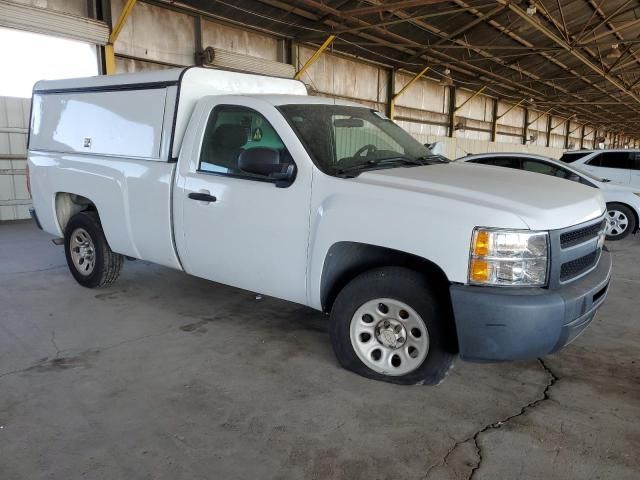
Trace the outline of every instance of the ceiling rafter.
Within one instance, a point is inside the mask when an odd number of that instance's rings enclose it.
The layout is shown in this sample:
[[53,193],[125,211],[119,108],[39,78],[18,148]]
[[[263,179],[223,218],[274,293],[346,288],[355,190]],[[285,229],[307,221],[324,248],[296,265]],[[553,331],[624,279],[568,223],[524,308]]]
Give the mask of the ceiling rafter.
[[[506,87],[505,83],[509,85],[508,89],[521,95],[543,98],[546,93],[529,87],[524,89],[522,84],[511,79],[482,68],[469,64],[454,57],[444,55],[439,52],[430,51],[432,57],[427,59],[433,61],[435,56],[438,60],[436,64],[444,64],[448,66],[453,70],[460,70],[460,66],[465,68],[484,75],[479,79],[486,82],[492,83],[497,87]],[[298,3],[302,3],[312,8],[317,8],[324,13],[333,15],[345,19],[344,15],[338,15],[338,10],[323,3],[313,0],[298,0]],[[594,117],[601,121],[606,121],[616,112],[606,111],[601,114],[597,114],[589,109],[576,106],[576,110],[579,110],[584,117]],[[379,31],[378,33],[404,44],[411,48],[419,47],[419,43],[405,37],[394,34],[388,31]],[[372,41],[381,41],[381,44],[393,48],[398,47],[386,40],[382,40],[372,36]],[[361,25],[367,23],[360,19],[349,19]],[[395,11],[394,14],[402,17],[406,15],[403,11]],[[474,76],[467,71],[462,70],[461,73]],[[494,58],[487,54],[487,60]],[[569,116],[572,112],[567,112],[563,113]],[[377,31],[374,25],[371,30]],[[605,109],[597,105],[597,109]],[[495,85],[496,82],[502,82],[504,83]],[[512,68],[517,70],[517,66]],[[555,86],[547,84],[553,88]],[[360,31],[359,35],[363,35]]]
[[[526,1],[502,0],[491,2],[486,0],[247,0],[213,0],[217,14],[295,40],[316,43],[327,34],[338,34],[332,49],[337,53],[353,55],[393,68],[414,72],[430,64],[436,78],[450,67],[455,84],[471,90],[487,85],[486,94],[536,110],[536,105],[558,105],[553,114],[557,118],[574,116],[575,121],[603,128],[626,124],[640,113],[640,89],[636,98],[633,89],[640,87],[640,61],[636,61],[636,44],[640,43],[640,20],[637,15],[640,2],[623,0],[608,2],[601,0],[535,0],[539,11],[525,19],[514,7],[524,11]],[[609,54],[609,46],[619,44],[620,55]],[[624,129],[640,132],[640,123]],[[196,3],[202,0],[180,0],[186,3]],[[255,8],[257,2],[264,4],[264,8]]]
[[[486,59],[521,74],[537,80],[557,90],[558,87],[545,81],[538,76],[536,76],[516,65],[509,64],[494,56],[477,48],[465,41],[458,39],[453,39],[453,41],[481,55]],[[441,37],[441,39],[447,39],[447,35],[438,29],[422,21],[410,20],[410,22],[432,34]],[[476,8],[461,1],[456,1],[455,3],[480,17],[486,16],[481,12],[479,12]],[[401,18],[406,18],[411,16],[401,10],[394,10],[393,14]],[[597,109],[608,110],[598,105]],[[611,110],[606,113],[612,114]],[[430,49],[426,51],[434,52]],[[578,98],[580,96],[574,95]]]

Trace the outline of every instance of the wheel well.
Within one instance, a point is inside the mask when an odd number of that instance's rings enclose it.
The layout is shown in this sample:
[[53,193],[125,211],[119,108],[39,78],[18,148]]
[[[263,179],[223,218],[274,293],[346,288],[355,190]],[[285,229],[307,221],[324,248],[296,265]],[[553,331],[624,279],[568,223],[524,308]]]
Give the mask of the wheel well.
[[67,223],[73,215],[82,211],[97,211],[95,204],[89,199],[83,196],[65,192],[57,192],[55,199],[56,217],[61,231],[64,233]]
[[609,206],[610,205],[615,205],[613,204],[621,205],[629,209],[632,213],[634,217],[635,221],[635,228],[633,232],[630,233],[634,233],[637,232],[640,228],[640,218],[637,211],[632,207],[622,202],[611,202],[607,203],[607,210]]
[[349,282],[362,273],[371,269],[388,266],[395,266],[404,267],[418,272],[428,277],[434,288],[446,288],[448,298],[448,290],[449,282],[444,272],[434,263],[422,257],[396,250],[368,244],[353,242],[338,242],[329,249],[323,267],[321,283],[321,305],[326,312],[330,310],[338,294]]
[[393,266],[407,268],[422,274],[433,288],[435,297],[442,302],[443,312],[447,319],[448,335],[451,351],[458,352],[457,335],[449,288],[450,283],[445,273],[435,263],[422,257],[396,250],[368,244],[353,242],[338,242],[329,249],[324,263],[321,281],[321,302],[323,310],[328,313],[331,309],[336,298],[341,290],[353,279],[366,271],[376,268]]

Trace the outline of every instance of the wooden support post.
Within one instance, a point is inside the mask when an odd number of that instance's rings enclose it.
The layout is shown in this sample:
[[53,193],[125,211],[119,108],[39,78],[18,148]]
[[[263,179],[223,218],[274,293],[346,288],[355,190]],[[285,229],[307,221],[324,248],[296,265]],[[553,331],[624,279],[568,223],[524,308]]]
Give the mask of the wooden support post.
[[571,120],[569,118],[566,122],[565,129],[564,148],[565,150],[569,148],[570,128],[571,124]]
[[456,101],[456,86],[449,86],[449,97],[448,120],[448,136],[451,138],[455,137],[455,123]]
[[547,120],[546,139],[546,147],[550,147],[551,139],[552,122],[553,116],[549,115]]
[[529,109],[525,107],[524,112],[523,132],[522,135],[522,145],[526,145],[528,140],[529,116]]
[[584,147],[585,135],[586,129],[586,125],[582,125],[579,149],[581,149],[581,151]]
[[396,73],[395,69],[390,69],[388,72],[387,97],[387,115],[389,119],[393,120],[395,115],[395,93]]
[[496,142],[497,132],[498,110],[499,103],[499,99],[495,99],[493,103],[492,115],[491,120],[491,136],[490,138],[491,142]]

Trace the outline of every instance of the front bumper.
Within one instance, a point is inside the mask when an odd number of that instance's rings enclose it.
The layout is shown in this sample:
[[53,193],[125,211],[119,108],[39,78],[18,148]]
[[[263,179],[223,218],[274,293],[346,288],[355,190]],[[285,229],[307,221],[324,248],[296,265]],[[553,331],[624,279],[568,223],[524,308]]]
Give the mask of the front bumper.
[[588,274],[568,285],[554,289],[530,288],[525,289],[468,286],[456,284],[450,287],[461,358],[468,361],[490,362],[531,359],[557,351],[575,339],[590,323],[607,296],[612,264],[610,252],[603,251],[597,267]]

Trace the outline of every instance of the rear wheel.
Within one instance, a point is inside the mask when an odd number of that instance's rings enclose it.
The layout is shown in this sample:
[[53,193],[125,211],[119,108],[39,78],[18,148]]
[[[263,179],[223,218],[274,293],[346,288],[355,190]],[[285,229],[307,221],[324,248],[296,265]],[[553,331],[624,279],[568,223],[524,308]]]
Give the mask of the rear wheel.
[[402,268],[386,267],[367,272],[357,277],[342,290],[335,301],[331,314],[330,333],[333,347],[339,362],[343,367],[368,378],[400,384],[425,384],[432,385],[442,382],[452,366],[454,357],[446,321],[446,312],[436,300],[426,280],[416,272]]
[[636,229],[636,220],[632,210],[625,205],[618,203],[607,204],[607,214],[606,239],[611,241],[620,240],[626,237]]
[[105,237],[96,212],[80,212],[70,219],[65,230],[65,252],[68,266],[76,281],[81,285],[88,288],[98,288],[113,283],[119,276],[123,261],[123,257],[110,249]]

